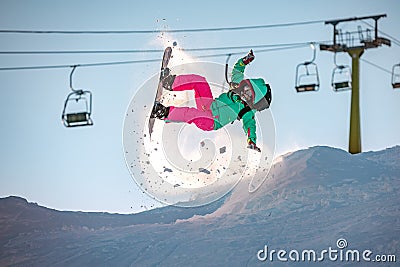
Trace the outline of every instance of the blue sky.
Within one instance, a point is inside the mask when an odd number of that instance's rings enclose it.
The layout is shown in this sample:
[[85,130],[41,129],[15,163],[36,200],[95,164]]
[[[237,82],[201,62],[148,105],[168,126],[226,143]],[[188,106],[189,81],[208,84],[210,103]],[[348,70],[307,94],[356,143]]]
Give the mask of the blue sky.
[[[122,143],[122,130],[126,110],[133,95],[160,68],[158,63],[149,63],[77,68],[74,78],[75,86],[90,89],[93,93],[93,117],[95,126],[87,128],[66,129],[61,125],[60,117],[64,101],[69,91],[68,76],[71,68],[36,70],[0,71],[0,111],[2,115],[0,138],[1,155],[0,196],[18,195],[45,206],[63,210],[105,211],[126,213],[139,211],[157,205],[135,185],[125,165]],[[204,1],[183,5],[181,1],[146,1],[139,4],[132,1],[4,1],[0,1],[0,30],[150,30],[206,28],[262,25],[324,20],[381,14],[388,14],[378,22],[380,31],[400,40],[400,3],[394,0],[300,1]],[[334,54],[318,50],[316,62],[319,68],[321,88],[316,93],[296,94],[294,87],[296,65],[311,58],[312,52],[308,46],[301,48],[256,54],[256,59],[245,72],[249,77],[264,77],[273,87],[273,104],[271,108],[275,122],[276,154],[316,145],[326,145],[347,150],[350,100],[350,92],[333,93],[330,83]],[[400,144],[400,92],[391,88],[390,74],[361,60],[361,126],[363,151],[379,150]],[[10,34],[0,33],[0,51],[69,50],[112,50],[161,49],[158,33],[148,34],[103,35]],[[197,33],[191,32],[170,34],[184,48],[198,48],[292,43],[331,40],[332,26],[319,23],[301,26],[239,31],[204,32]],[[51,65],[67,65],[161,58],[161,53],[127,54],[0,55],[0,67]],[[398,43],[391,46],[367,50],[361,58],[389,70],[400,61],[400,49]],[[338,55],[338,62],[351,65],[349,55]],[[206,59],[216,63],[225,63],[225,56]],[[211,53],[228,53],[232,51],[212,51]],[[194,57],[202,53],[192,52]]]

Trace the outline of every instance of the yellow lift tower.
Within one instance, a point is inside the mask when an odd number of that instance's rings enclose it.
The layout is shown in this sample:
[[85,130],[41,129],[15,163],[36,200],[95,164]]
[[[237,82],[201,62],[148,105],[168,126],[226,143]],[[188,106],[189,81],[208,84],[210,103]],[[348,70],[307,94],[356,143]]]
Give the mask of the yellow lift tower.
[[[333,44],[320,44],[320,50],[330,51],[335,53],[342,52],[348,53],[352,59],[352,65],[351,78],[352,82],[350,125],[349,146],[348,151],[353,154],[362,153],[361,142],[360,115],[360,94],[359,81],[360,69],[359,64],[360,58],[366,49],[376,48],[382,45],[391,46],[391,41],[385,38],[378,37],[378,20],[383,17],[386,17],[386,14],[381,15],[362,17],[357,17],[345,19],[327,21],[324,23],[333,25]],[[374,20],[374,28],[363,30],[360,25],[357,31],[344,33],[337,27],[341,23],[359,21],[363,21],[366,20]],[[372,32],[375,36],[370,36]]]

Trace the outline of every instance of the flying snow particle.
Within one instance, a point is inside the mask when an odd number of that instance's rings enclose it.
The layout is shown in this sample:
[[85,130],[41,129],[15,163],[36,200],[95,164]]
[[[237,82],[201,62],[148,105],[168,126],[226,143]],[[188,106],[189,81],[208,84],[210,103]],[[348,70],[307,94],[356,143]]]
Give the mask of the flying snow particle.
[[208,170],[203,168],[199,168],[199,172],[202,172],[207,174],[211,174],[212,173]]
[[173,172],[173,170],[169,168],[165,167],[164,168],[164,172]]

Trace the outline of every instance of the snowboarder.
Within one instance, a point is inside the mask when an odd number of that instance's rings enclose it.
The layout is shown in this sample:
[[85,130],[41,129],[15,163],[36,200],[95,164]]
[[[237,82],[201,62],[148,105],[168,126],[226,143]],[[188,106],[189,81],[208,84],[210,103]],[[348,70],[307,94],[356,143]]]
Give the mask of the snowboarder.
[[254,79],[244,79],[244,71],[247,65],[255,59],[252,49],[248,54],[237,61],[232,72],[232,80],[230,83],[230,90],[214,99],[209,85],[205,77],[196,74],[178,75],[172,75],[167,67],[165,70],[162,79],[162,85],[165,90],[175,91],[194,90],[195,96],[196,108],[186,107],[165,106],[156,101],[150,117],[160,119],[169,122],[178,122],[193,123],[200,129],[206,131],[217,130],[226,125],[233,122],[237,119],[242,121],[243,127],[247,137],[248,148],[261,152],[260,148],[256,144],[256,122],[254,118],[255,112],[269,108],[271,101],[271,88],[262,78]]

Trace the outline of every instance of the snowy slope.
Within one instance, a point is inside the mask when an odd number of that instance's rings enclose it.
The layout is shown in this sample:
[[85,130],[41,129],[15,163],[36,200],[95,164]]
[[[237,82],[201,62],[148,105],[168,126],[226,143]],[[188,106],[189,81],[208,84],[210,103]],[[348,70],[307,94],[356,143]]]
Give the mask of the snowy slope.
[[[139,225],[115,225],[106,229],[102,228],[54,228],[49,231],[34,229],[1,241],[0,266],[6,266],[11,263],[33,266],[232,266],[312,266],[318,263],[302,262],[281,262],[277,260],[261,262],[256,254],[266,246],[270,249],[291,251],[312,250],[321,251],[329,248],[338,249],[336,243],[338,239],[343,238],[347,241],[347,249],[370,250],[375,254],[388,254],[397,255],[397,263],[381,263],[377,266],[399,266],[400,257],[400,146],[382,151],[363,153],[359,155],[351,155],[342,150],[326,147],[315,147],[286,155],[274,165],[266,181],[258,191],[248,194],[248,181],[241,182],[218,209],[210,210],[208,215],[197,215],[189,219],[182,217],[174,223],[147,223]],[[325,260],[322,266],[374,266],[378,264],[333,261]],[[9,222],[3,218],[0,222],[1,228]],[[13,220],[19,220],[17,215]]]

